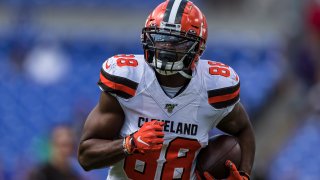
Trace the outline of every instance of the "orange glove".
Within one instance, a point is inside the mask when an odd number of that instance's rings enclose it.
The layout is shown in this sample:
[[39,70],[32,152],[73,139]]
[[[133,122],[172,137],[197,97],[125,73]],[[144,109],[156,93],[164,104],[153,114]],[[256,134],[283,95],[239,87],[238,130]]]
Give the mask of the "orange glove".
[[230,168],[230,173],[228,178],[226,179],[229,180],[250,180],[250,177],[248,173],[247,175],[247,173],[243,171],[239,172],[237,169],[237,168],[232,161],[228,160],[227,160],[225,164]]
[[132,154],[137,152],[141,153],[145,153],[161,149],[164,141],[163,138],[164,137],[163,128],[164,122],[154,121],[150,121],[152,122],[147,122],[143,124],[143,125],[139,130],[132,134],[125,137],[123,145],[124,152],[127,154]]
[[[250,175],[245,172],[241,171],[239,172],[233,162],[229,160],[228,159],[225,163],[226,166],[230,168],[230,173],[227,179],[225,180],[250,180]],[[211,176],[208,172],[204,172],[205,179],[208,180],[215,180],[213,176]]]
[[[208,172],[204,172],[204,174],[205,180],[215,180],[213,176],[211,176]],[[200,176],[198,171],[196,171],[197,180],[202,180],[201,176]]]
[[[207,172],[204,172],[204,174],[205,180],[217,180],[215,179],[214,178],[213,176],[210,176],[212,175]],[[197,180],[202,180],[201,176],[200,176],[198,171],[196,171]]]

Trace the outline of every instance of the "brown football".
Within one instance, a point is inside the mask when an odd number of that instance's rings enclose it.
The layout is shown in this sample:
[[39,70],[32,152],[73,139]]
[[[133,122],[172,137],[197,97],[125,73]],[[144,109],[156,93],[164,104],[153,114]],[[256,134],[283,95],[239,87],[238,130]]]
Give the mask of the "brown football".
[[231,160],[238,168],[240,164],[241,158],[241,149],[239,144],[236,138],[232,136],[228,135],[217,135],[209,138],[208,146],[202,149],[199,153],[197,160],[197,165],[196,167],[200,176],[204,179],[203,174],[206,171],[210,173],[214,178],[219,179],[223,179],[229,177],[229,168],[225,164],[226,160]]

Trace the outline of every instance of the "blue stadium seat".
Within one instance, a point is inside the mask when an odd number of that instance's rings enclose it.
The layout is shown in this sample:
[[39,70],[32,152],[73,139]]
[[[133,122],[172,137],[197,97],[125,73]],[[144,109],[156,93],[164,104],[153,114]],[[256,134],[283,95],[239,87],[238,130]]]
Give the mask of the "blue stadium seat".
[[[320,179],[320,158],[317,150],[320,146],[320,133],[319,129],[320,127],[320,123],[319,118],[311,117],[305,121],[305,122],[296,132],[285,147],[281,150],[275,159],[272,163],[270,167],[269,174],[269,179],[279,179],[290,180],[290,174],[294,173],[296,179]],[[289,178],[283,178],[287,176]]]

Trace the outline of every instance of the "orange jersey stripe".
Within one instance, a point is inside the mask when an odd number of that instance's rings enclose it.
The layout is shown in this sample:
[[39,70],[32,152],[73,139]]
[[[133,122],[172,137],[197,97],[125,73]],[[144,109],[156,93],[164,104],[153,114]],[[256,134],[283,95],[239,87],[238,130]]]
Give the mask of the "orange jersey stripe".
[[113,89],[122,91],[132,96],[134,96],[136,91],[133,89],[127,86],[113,82],[105,78],[102,74],[101,72],[100,74],[100,79],[103,84]]
[[208,100],[210,104],[213,103],[215,103],[227,101],[232,99],[239,95],[240,89],[240,87],[238,90],[233,93],[225,95],[217,96],[209,98],[209,100]]

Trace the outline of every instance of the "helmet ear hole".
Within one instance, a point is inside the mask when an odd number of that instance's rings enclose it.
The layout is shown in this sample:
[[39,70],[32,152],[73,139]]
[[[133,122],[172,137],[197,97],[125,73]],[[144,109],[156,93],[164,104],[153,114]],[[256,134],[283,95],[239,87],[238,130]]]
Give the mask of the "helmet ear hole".
[[196,31],[192,29],[191,29],[187,32],[190,34],[196,35]]

